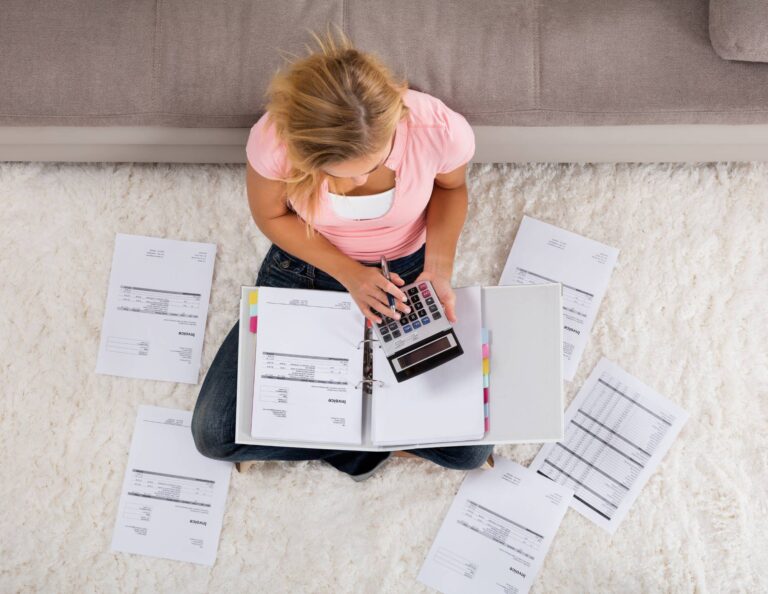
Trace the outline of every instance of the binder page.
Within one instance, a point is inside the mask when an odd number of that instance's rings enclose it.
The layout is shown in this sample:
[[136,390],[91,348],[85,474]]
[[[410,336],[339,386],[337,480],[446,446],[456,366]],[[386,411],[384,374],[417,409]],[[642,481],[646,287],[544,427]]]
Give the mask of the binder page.
[[373,347],[373,377],[384,385],[374,383],[372,402],[372,440],[375,445],[408,445],[481,439],[484,434],[484,415],[481,292],[481,287],[456,288],[456,308],[457,322],[453,328],[464,353],[460,356],[416,377],[398,383],[387,359],[381,348]]
[[688,418],[688,413],[603,357],[595,368],[567,411],[565,441],[544,445],[530,466],[532,470],[576,491],[570,506],[609,532],[614,532]]
[[360,444],[362,439],[362,388],[364,317],[348,293],[342,292],[259,287],[258,329],[251,432],[253,437],[270,439]]
[[524,216],[500,279],[499,285],[540,284],[554,282],[562,284],[563,320],[563,378],[569,381],[573,379],[618,256],[619,250],[529,217]]
[[526,594],[533,583],[566,512],[572,492],[566,488],[547,480],[513,461],[497,458],[494,469],[470,471],[460,488],[445,518],[418,576],[419,581],[446,594],[505,593]]

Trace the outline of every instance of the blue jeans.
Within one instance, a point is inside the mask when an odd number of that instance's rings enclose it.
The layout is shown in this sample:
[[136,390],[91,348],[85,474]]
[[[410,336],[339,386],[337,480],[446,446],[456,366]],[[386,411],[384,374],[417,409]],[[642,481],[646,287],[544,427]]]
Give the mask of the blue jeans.
[[[235,444],[235,430],[239,323],[235,323],[219,349],[204,380],[194,411],[191,430],[199,453],[211,458],[235,462],[255,460],[306,460],[321,459],[337,469],[353,476],[367,472],[389,456],[390,452],[367,452]],[[256,280],[256,286],[263,286],[344,291],[344,287],[328,274],[273,245],[265,257]],[[479,445],[416,449],[409,452],[450,469],[472,469],[482,465],[493,450],[493,445]],[[409,256],[390,261],[390,269],[401,276],[406,283],[412,283],[422,271],[424,260],[424,246]]]

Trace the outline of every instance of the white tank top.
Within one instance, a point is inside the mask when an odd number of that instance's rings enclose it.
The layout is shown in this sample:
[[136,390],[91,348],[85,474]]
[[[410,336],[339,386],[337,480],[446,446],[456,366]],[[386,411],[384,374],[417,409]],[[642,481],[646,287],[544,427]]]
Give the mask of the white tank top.
[[343,196],[328,192],[332,207],[335,213],[340,217],[352,220],[362,220],[378,218],[385,215],[391,208],[396,188],[392,188],[383,192],[371,195],[355,196]]

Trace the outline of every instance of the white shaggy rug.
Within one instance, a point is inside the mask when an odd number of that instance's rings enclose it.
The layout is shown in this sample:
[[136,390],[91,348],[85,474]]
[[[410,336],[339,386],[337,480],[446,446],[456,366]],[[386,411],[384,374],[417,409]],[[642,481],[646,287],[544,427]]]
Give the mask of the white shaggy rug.
[[[203,374],[236,316],[239,286],[252,282],[268,243],[253,224],[245,201],[244,166],[0,163],[0,287],[1,482],[0,592],[364,592],[424,592],[415,577],[464,473],[399,458],[362,485],[318,462],[264,463],[244,474],[233,473],[217,561],[212,568],[110,552],[110,540],[137,407],[144,403],[192,410],[199,387],[96,375],[94,371],[115,234],[121,232],[217,243],[218,250],[203,357]],[[613,538],[573,511],[568,512],[534,587],[534,592],[768,592],[768,366],[768,166],[760,164],[703,164],[699,165],[473,165],[470,171],[471,213],[460,246],[455,284],[496,283],[523,213],[620,248],[619,260],[574,383],[566,384],[567,402],[603,354],[689,411],[690,420]],[[528,465],[540,446],[499,447],[496,453]]]

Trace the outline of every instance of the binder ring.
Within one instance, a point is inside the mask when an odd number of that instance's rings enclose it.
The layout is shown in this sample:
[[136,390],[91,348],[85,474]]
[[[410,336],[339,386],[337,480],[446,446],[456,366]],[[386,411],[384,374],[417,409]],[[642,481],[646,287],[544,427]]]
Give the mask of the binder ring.
[[383,381],[374,379],[362,379],[356,384],[355,389],[359,388],[361,384],[363,384],[367,383],[371,385],[375,384],[374,383],[378,384],[378,387],[382,387],[385,385]]
[[357,346],[358,351],[361,347],[361,345],[367,342],[371,342],[371,343],[375,342],[379,342],[379,340],[375,338],[371,339],[364,339],[359,342]]

